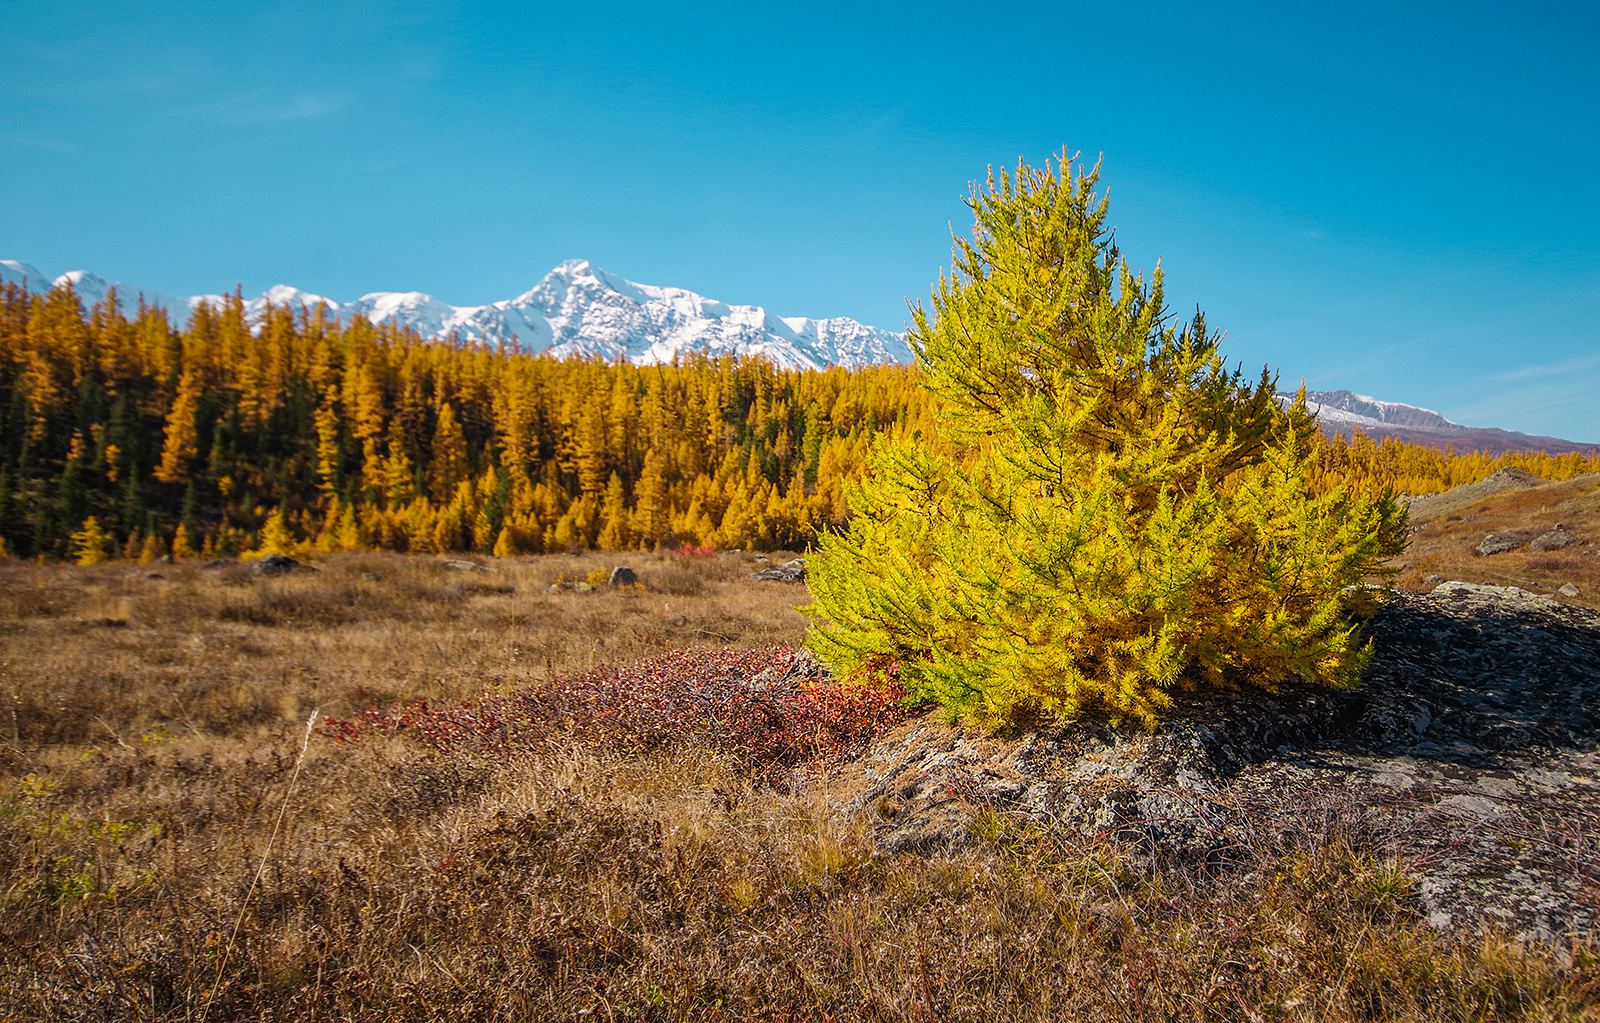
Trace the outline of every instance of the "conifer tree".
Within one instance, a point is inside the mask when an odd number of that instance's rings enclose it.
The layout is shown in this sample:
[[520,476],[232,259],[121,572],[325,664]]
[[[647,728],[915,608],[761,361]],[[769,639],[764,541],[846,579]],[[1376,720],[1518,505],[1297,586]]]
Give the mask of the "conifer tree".
[[[1168,691],[1202,682],[1272,686],[1293,674],[1339,686],[1353,684],[1364,653],[1345,593],[1402,546],[1404,514],[1390,495],[1353,496],[1338,487],[1319,496],[1309,486],[1314,425],[1302,402],[1282,410],[1267,372],[1253,383],[1225,367],[1202,317],[1180,324],[1165,311],[1160,268],[1148,280],[1131,272],[1113,242],[1105,200],[1094,192],[1099,168],[1077,171],[1065,154],[1057,165],[994,175],[968,199],[976,220],[972,239],[957,239],[951,275],[935,286],[932,314],[916,308],[911,338],[940,422],[939,439],[903,437],[876,446],[864,481],[848,488],[853,517],[846,531],[825,536],[811,574],[812,648],[841,674],[858,675],[897,664],[910,694],[937,700],[951,713],[993,726],[1075,716],[1091,705],[1148,722],[1172,702]],[[845,391],[833,405],[835,423],[863,416],[856,393]]]
[[80,529],[71,535],[72,551],[76,564],[87,566],[100,564],[107,560],[107,547],[112,538],[102,528],[97,518],[89,515],[84,521]]
[[155,472],[156,478],[165,483],[185,482],[188,478],[190,464],[197,455],[197,440],[195,418],[198,406],[200,387],[193,373],[185,371],[180,378],[175,398],[166,419],[167,426],[160,463]]
[[458,485],[471,472],[467,445],[453,406],[447,401],[440,410],[431,448],[432,456],[429,472],[429,488],[435,503],[442,504],[450,501]]

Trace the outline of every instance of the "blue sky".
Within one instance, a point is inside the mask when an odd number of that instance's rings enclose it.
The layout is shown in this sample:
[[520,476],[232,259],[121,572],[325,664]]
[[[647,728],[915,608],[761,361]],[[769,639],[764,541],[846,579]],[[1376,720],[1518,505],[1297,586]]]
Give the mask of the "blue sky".
[[990,163],[1039,162],[1062,147],[1102,157],[1122,251],[1140,268],[1162,259],[1175,311],[1205,310],[1233,360],[1280,369],[1284,379],[1433,407],[1456,421],[1600,442],[1600,6],[1589,4],[766,4],[136,3],[0,4],[0,62],[8,71],[0,122],[0,257],[27,260],[49,275],[80,268],[179,295],[287,283],[344,300],[375,290],[421,290],[458,305],[518,295],[563,258],[586,258],[622,276],[796,315],[839,316],[897,329],[949,259],[950,231],[969,227],[960,198]]

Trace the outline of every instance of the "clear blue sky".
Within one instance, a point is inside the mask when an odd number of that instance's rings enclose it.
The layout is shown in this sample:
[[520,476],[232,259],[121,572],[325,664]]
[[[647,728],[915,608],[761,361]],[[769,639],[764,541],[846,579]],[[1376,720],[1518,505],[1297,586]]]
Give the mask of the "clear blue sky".
[[1175,310],[1205,309],[1232,360],[1282,369],[1283,379],[1432,407],[1459,421],[1600,442],[1600,5],[1577,3],[1105,4],[485,4],[350,2],[25,4],[0,0],[0,59],[7,81],[0,117],[0,257],[27,260],[49,275],[80,268],[179,295],[287,283],[344,300],[375,290],[421,290],[458,305],[514,297],[564,258],[586,258],[622,276],[794,315],[843,316],[897,329],[949,259],[950,229],[969,226],[960,198],[989,163],[1039,162],[1062,146],[1103,157],[1120,244],[1136,267],[1163,261]]

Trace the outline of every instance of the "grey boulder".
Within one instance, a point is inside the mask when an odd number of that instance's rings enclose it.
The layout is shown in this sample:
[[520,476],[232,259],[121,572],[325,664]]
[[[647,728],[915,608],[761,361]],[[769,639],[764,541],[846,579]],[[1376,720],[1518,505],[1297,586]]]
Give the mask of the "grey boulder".
[[269,554],[252,562],[249,569],[252,573],[265,576],[273,576],[287,574],[303,566],[300,562],[290,557],[279,554]]
[[626,566],[615,566],[610,573],[608,580],[608,587],[615,588],[638,585],[638,577],[634,570]]

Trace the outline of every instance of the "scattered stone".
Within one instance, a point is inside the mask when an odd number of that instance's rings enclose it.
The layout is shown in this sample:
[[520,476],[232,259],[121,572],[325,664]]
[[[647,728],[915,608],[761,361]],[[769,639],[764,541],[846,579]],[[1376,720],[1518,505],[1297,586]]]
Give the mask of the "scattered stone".
[[577,582],[571,586],[572,592],[583,593],[592,592],[593,588],[588,582]]
[[456,571],[473,572],[483,572],[488,571],[486,567],[480,564],[474,562],[463,560],[447,560],[443,562],[445,568]]
[[362,581],[375,582],[381,580],[378,574],[370,571],[362,572]]
[[296,559],[280,554],[268,554],[252,562],[249,567],[250,572],[257,575],[272,576],[287,574],[298,568],[305,567]]
[[543,591],[544,595],[557,595],[571,590],[570,584],[561,583],[557,582],[550,585]]
[[1504,553],[1517,549],[1525,538],[1523,534],[1515,532],[1489,533],[1474,549],[1478,556],[1487,556]]
[[1422,578],[1422,583],[1426,585],[1436,585],[1445,581],[1442,577],[1435,574],[1431,574]]
[[223,559],[215,559],[198,567],[202,570],[213,570],[223,568],[233,564],[233,562]]
[[1529,545],[1531,549],[1541,551],[1562,549],[1578,542],[1578,537],[1567,531],[1559,522],[1555,527],[1532,541]]
[[634,570],[625,566],[615,566],[609,576],[607,585],[611,588],[617,588],[637,585],[638,577]]
[[1570,582],[1561,586],[1557,591],[1559,595],[1569,598],[1575,598],[1581,595],[1581,589],[1576,585]]
[[804,558],[797,558],[791,561],[766,569],[751,574],[751,579],[761,581],[799,582],[805,580],[806,570]]
[[146,575],[146,579],[157,580],[161,580],[165,578],[163,574],[156,572],[151,572]]

